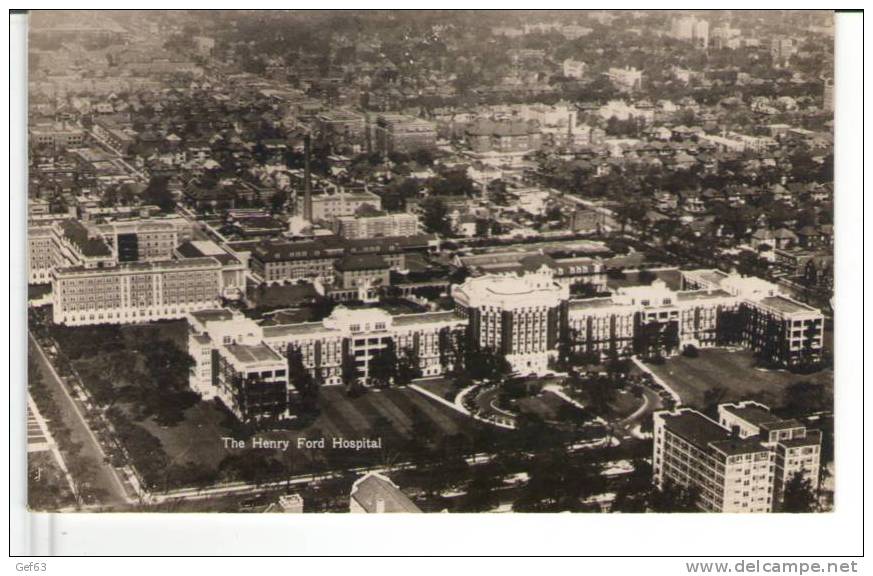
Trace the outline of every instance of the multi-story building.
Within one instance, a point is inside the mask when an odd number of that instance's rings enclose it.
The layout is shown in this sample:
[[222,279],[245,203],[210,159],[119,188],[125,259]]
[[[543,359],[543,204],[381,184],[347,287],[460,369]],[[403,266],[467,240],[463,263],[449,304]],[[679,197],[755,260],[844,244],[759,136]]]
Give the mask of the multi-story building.
[[818,490],[821,447],[821,432],[808,429],[798,421],[778,418],[765,406],[756,402],[747,401],[734,404],[723,404],[718,407],[718,423],[693,409],[655,412],[654,419],[653,481],[660,489],[669,484],[693,489],[698,495],[698,506],[706,512],[768,512],[780,510],[786,484],[797,474],[808,480],[813,491]]
[[771,56],[775,64],[786,64],[794,54],[797,53],[798,47],[794,39],[783,36],[776,36],[771,41]]
[[685,16],[672,19],[670,35],[674,38],[685,41],[689,41],[702,48],[707,48],[709,43],[709,23],[705,20],[697,18],[694,16]]
[[331,299],[342,301],[347,300],[359,300],[363,302],[373,302],[378,300],[379,289],[390,285],[390,266],[386,260],[378,255],[346,255],[335,263],[335,283],[325,291]]
[[587,66],[585,62],[567,58],[562,63],[562,72],[564,77],[576,79],[578,80],[584,78],[585,73]]
[[370,216],[342,216],[334,219],[335,232],[344,238],[355,239],[362,239],[378,237],[405,236],[412,236],[419,233],[418,215],[406,213],[393,213]]
[[456,257],[456,263],[465,267],[475,275],[487,274],[516,276],[522,274],[538,272],[545,268],[551,269],[555,281],[570,288],[579,284],[588,284],[597,292],[605,292],[607,288],[606,268],[601,260],[588,257],[579,257],[557,258],[535,251],[528,252],[506,251]]
[[[359,380],[366,383],[369,376],[369,365],[375,353],[392,343],[399,354],[410,353],[417,358],[422,376],[440,375],[444,370],[440,349],[440,335],[445,330],[459,330],[466,322],[451,311],[395,315],[379,308],[349,308],[339,305],[329,317],[321,321],[263,326],[237,313],[224,310],[195,311],[189,314],[189,353],[196,362],[190,376],[190,387],[205,397],[219,397],[242,420],[254,419],[279,413],[279,393],[272,391],[273,403],[267,407],[234,401],[245,392],[238,389],[247,379],[233,377],[244,373],[238,360],[249,353],[270,363],[273,379],[283,378],[287,372],[280,373],[274,354],[287,359],[290,350],[300,351],[305,367],[316,380],[326,385],[343,384],[343,365],[353,366]],[[222,362],[235,370],[222,380],[218,373]],[[294,395],[293,382],[286,382],[287,394]],[[244,351],[233,346],[244,346]]]
[[187,316],[189,327],[188,352],[195,361],[189,377],[189,386],[205,399],[219,398],[221,402],[242,420],[247,421],[281,417],[287,415],[288,405],[288,376],[286,359],[274,349],[264,343],[260,337],[260,327],[235,312],[219,309],[192,311]]
[[209,257],[177,261],[115,263],[105,267],[91,267],[80,265],[54,268],[52,274],[52,291],[53,321],[60,324],[77,325],[144,322],[170,318],[180,318],[190,311],[217,306],[222,289],[222,265],[217,259]]
[[315,125],[318,131],[318,137],[320,141],[335,148],[343,148],[348,147],[358,151],[364,146],[366,127],[364,117],[360,114],[346,110],[334,110],[318,114],[315,118]]
[[778,509],[782,503],[786,484],[797,474],[809,482],[810,488],[815,494],[820,484],[820,468],[822,433],[817,430],[808,430],[805,425],[794,419],[782,419],[771,413],[769,407],[753,401],[746,401],[733,404],[721,404],[718,409],[719,425],[736,432],[742,438],[754,437],[775,453],[774,490],[774,509]]
[[699,290],[723,290],[736,300],[736,316],[733,320],[737,334],[729,336],[739,344],[746,346],[773,363],[790,366],[807,362],[821,361],[824,332],[824,317],[821,311],[782,294],[776,285],[761,279],[728,274],[717,270],[698,270],[683,272],[683,287]]
[[[340,188],[332,193],[313,194],[311,197],[312,213],[312,222],[333,222],[336,218],[354,216],[362,207],[367,206],[376,211],[381,210],[381,197],[371,192],[365,190],[351,191]],[[298,194],[296,210],[298,214],[303,214],[304,197]]]
[[53,222],[51,227],[33,228],[29,231],[30,277],[37,281],[51,281],[52,287],[53,319],[55,323],[74,325],[139,322],[182,317],[189,311],[214,306],[231,289],[236,294],[244,283],[244,267],[240,261],[222,249],[180,253],[175,243],[190,236],[190,226],[173,219],[117,222],[101,225],[87,225],[71,218]]
[[31,128],[29,136],[32,145],[50,146],[56,148],[76,147],[83,145],[85,138],[85,132],[81,128],[62,123],[50,125],[38,125]]
[[497,121],[486,119],[481,119],[467,127],[466,132],[467,142],[473,152],[477,154],[495,153],[504,154],[522,154],[539,149],[541,145],[541,137],[539,123],[532,121]]
[[834,85],[833,80],[829,79],[825,79],[823,86],[823,110],[830,112],[834,112]]
[[249,264],[254,281],[270,284],[279,284],[287,281],[310,280],[318,280],[323,283],[332,283],[334,278],[334,264],[346,254],[355,255],[373,254],[382,256],[392,269],[399,270],[405,268],[406,254],[410,252],[426,252],[432,250],[436,244],[434,237],[429,235],[419,235],[402,237],[382,237],[362,239],[346,239],[338,237],[324,237],[311,240],[294,241],[280,240],[263,241],[252,249]]
[[399,114],[386,114],[378,115],[374,131],[376,150],[382,153],[401,152],[408,153],[420,149],[435,148],[437,135],[436,124],[429,121]]
[[623,68],[611,67],[606,74],[606,75],[618,89],[624,92],[632,92],[640,89],[642,85],[642,71],[629,67]]
[[502,352],[515,371],[524,373],[535,372],[540,373],[548,370],[549,362],[557,355],[557,345],[562,322],[562,304],[569,299],[569,289],[555,282],[550,269],[545,268],[540,272],[524,275],[520,277],[489,275],[470,278],[461,285],[453,287],[452,294],[458,314],[468,322],[470,338],[480,346]]
[[[684,272],[686,289],[673,291],[660,279],[647,286],[619,287],[606,297],[570,299],[568,287],[579,282],[578,277],[567,276],[564,266],[555,266],[546,255],[528,256],[522,264],[490,262],[484,275],[472,277],[452,291],[459,313],[470,320],[472,333],[481,346],[490,346],[505,353],[518,371],[545,371],[549,359],[556,355],[558,341],[564,341],[576,350],[608,356],[612,354],[649,356],[675,353],[690,345],[699,348],[733,345],[744,345],[775,364],[788,365],[820,361],[823,323],[821,312],[780,294],[776,286],[762,280],[704,270]],[[554,326],[545,323],[555,305]]]
[[113,248],[120,262],[165,260],[172,258],[174,249],[181,244],[192,239],[193,235],[192,224],[186,219],[179,217],[167,218],[118,220],[98,225],[97,228],[109,246]]
[[661,490],[670,485],[688,488],[698,493],[697,504],[700,509],[710,512],[771,512],[773,508],[775,454],[755,438],[741,438],[696,410],[685,408],[672,412],[662,411],[654,413],[653,481]]
[[51,273],[54,263],[55,242],[52,228],[48,226],[35,226],[28,229],[28,256],[27,263],[29,284],[47,284],[51,282]]

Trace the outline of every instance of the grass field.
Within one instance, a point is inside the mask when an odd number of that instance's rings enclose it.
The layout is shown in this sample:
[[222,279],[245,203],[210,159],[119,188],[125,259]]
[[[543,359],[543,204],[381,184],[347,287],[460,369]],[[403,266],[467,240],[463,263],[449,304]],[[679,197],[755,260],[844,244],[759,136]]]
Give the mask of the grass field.
[[732,351],[721,349],[701,350],[698,358],[689,358],[680,355],[670,358],[662,365],[647,365],[651,370],[671,386],[680,396],[685,404],[697,407],[703,407],[706,390],[721,387],[727,391],[723,401],[735,401],[757,396],[763,401],[774,407],[782,405],[784,391],[793,382],[808,381],[824,385],[833,394],[833,371],[825,370],[809,375],[793,374],[785,370],[763,370],[755,367],[752,353],[748,351]]
[[[290,440],[290,445],[285,452],[264,450],[289,464],[294,473],[306,473],[311,471],[353,466],[373,465],[401,457],[415,440],[436,447],[447,437],[472,435],[477,423],[411,389],[370,390],[358,398],[349,398],[341,387],[324,387],[320,393],[320,414],[310,425],[299,430],[270,431],[257,434],[260,438]],[[149,421],[147,429],[160,439],[167,454],[178,464],[189,462],[214,470],[233,449],[225,449],[222,437],[233,435],[222,410],[214,402],[202,402],[187,411],[185,421],[176,426],[162,428]],[[332,449],[332,438],[351,440],[368,438],[381,441],[381,449]],[[325,439],[326,449],[298,449],[297,438]]]

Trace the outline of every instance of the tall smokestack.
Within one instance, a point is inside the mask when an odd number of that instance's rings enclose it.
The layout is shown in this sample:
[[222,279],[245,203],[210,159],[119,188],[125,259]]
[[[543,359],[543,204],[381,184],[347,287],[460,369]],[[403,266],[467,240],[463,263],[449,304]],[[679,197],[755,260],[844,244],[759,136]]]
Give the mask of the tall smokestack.
[[312,221],[311,175],[310,160],[311,152],[310,133],[307,131],[304,137],[304,199],[303,218],[307,221]]

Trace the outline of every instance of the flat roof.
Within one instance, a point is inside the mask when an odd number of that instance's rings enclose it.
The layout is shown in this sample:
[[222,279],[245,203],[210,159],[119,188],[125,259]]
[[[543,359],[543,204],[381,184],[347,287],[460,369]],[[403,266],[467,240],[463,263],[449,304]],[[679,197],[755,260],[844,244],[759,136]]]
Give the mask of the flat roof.
[[238,361],[243,364],[253,364],[269,362],[283,362],[283,358],[269,347],[262,343],[257,345],[234,344],[229,344],[224,346],[227,351]]
[[721,289],[714,290],[710,290],[681,291],[676,293],[677,300],[684,301],[690,301],[703,300],[715,298],[731,297],[731,294]]
[[402,326],[426,323],[433,323],[457,321],[462,320],[455,315],[454,311],[448,310],[449,311],[428,312],[416,314],[405,314],[393,316],[393,326]]
[[600,308],[606,308],[615,305],[615,303],[611,297],[604,297],[581,299],[569,300],[569,310],[580,310]]
[[743,439],[734,436],[727,430],[714,421],[700,413],[692,410],[684,410],[677,414],[667,414],[663,417],[668,430],[703,450],[715,449],[728,455],[742,454],[764,451],[768,450],[755,438],[751,437]]
[[765,305],[784,313],[815,312],[816,310],[811,307],[786,297],[781,295],[777,296],[771,296],[762,298],[760,302]]
[[190,314],[202,323],[216,321],[225,321],[230,320],[234,317],[231,311],[226,309],[209,309],[207,310],[202,310],[191,312]]
[[749,404],[742,406],[728,404],[720,406],[726,411],[731,413],[755,426],[759,426],[765,423],[774,422],[781,419],[774,415],[768,409],[759,405]]

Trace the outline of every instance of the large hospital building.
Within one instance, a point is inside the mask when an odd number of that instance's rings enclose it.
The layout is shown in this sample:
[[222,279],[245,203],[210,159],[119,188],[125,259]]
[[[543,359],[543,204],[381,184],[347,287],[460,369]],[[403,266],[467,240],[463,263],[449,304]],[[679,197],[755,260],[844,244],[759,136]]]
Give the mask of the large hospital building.
[[796,473],[808,480],[814,492],[818,489],[822,436],[820,431],[808,429],[798,421],[778,418],[764,405],[748,401],[735,404],[721,404],[718,409],[719,420],[715,421],[695,410],[686,408],[671,412],[663,411],[654,414],[653,472],[655,484],[663,489],[667,484],[691,488],[698,493],[698,507],[709,512],[769,512],[779,510],[783,500],[785,486]]
[[88,224],[71,219],[57,221],[48,226],[32,228],[29,232],[29,280],[35,283],[52,283],[52,320],[58,324],[74,325],[140,322],[183,317],[190,311],[218,306],[222,297],[234,297],[245,285],[245,267],[240,261],[213,243],[193,240],[190,224],[179,218],[112,222],[98,225]]
[[[471,277],[451,290],[455,309],[412,314],[392,314],[378,307],[337,307],[332,315],[320,321],[262,325],[237,313],[210,310],[188,314],[191,329],[190,352],[198,363],[191,380],[193,388],[205,395],[222,397],[241,418],[259,418],[269,413],[247,412],[238,397],[251,379],[256,387],[272,381],[278,389],[276,368],[263,369],[262,362],[281,364],[291,348],[301,350],[304,366],[323,384],[341,384],[344,361],[353,363],[360,379],[366,383],[373,354],[392,343],[397,351],[413,349],[423,376],[434,376],[443,373],[440,344],[443,331],[463,332],[468,340],[502,352],[517,373],[546,373],[557,356],[560,341],[567,339],[575,349],[607,356],[613,352],[622,356],[651,353],[651,347],[663,347],[658,353],[672,353],[687,345],[706,347],[719,346],[724,316],[753,321],[752,332],[757,329],[760,314],[770,314],[777,321],[793,328],[795,321],[807,324],[800,342],[794,344],[791,330],[778,333],[789,341],[777,348],[788,351],[782,361],[791,363],[795,347],[821,352],[821,314],[778,293],[773,285],[759,280],[703,270],[684,273],[693,289],[673,291],[658,279],[651,285],[619,288],[608,297],[571,299],[567,285],[555,278],[555,270],[544,265],[535,271],[518,274],[489,274]],[[753,337],[743,341],[753,348],[762,344]],[[705,279],[718,280],[718,285],[697,286]],[[658,336],[653,340],[643,340],[642,332]],[[745,316],[737,312],[747,308],[753,311]],[[218,361],[223,362],[221,371],[213,369]],[[774,301],[779,303],[779,311],[773,313]],[[293,387],[286,381],[289,396]]]

